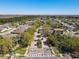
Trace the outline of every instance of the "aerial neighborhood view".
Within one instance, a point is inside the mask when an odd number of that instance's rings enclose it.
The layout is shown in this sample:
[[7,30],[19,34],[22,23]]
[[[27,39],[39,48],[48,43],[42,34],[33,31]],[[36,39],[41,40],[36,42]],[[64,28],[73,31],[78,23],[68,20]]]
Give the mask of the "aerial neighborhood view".
[[45,0],[1,0],[0,3],[0,59],[79,59],[79,7],[79,1],[77,0]]

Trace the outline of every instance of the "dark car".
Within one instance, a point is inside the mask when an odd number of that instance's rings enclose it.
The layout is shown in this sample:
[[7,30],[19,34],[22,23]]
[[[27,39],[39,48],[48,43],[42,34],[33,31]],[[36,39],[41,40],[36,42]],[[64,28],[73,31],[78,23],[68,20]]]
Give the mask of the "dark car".
[[37,44],[34,44],[34,46],[37,46]]

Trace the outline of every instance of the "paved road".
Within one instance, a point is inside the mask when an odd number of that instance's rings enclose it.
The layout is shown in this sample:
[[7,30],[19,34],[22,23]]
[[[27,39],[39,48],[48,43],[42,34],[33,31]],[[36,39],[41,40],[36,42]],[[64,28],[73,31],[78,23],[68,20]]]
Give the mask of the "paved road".
[[[51,57],[31,57],[33,58],[30,57],[26,59],[54,59]],[[56,59],[58,58],[53,58]]]
[[29,51],[28,55],[26,56],[31,57],[50,57],[55,55],[52,55],[49,49],[50,48],[43,48],[43,52],[42,53],[38,53],[38,49],[36,48],[31,48]]
[[[57,59],[57,57],[25,57],[23,58],[15,58],[18,59]],[[58,57],[58,59],[59,59],[59,58]]]
[[[38,27],[37,32],[35,32],[34,40],[31,44],[30,48],[29,49],[29,54],[28,52],[27,57],[50,57],[55,55],[52,55],[52,54],[48,46],[48,45],[45,44],[45,43],[47,39],[46,38],[41,36],[42,37],[38,38],[37,35],[41,35],[41,33],[38,33],[38,29],[41,29],[39,28]],[[40,41],[42,41],[42,47],[40,52],[38,52],[39,50],[37,47],[37,40],[40,39],[42,38],[44,39]]]
[[14,58],[17,59],[71,59],[73,58],[61,57],[26,57],[22,58]]

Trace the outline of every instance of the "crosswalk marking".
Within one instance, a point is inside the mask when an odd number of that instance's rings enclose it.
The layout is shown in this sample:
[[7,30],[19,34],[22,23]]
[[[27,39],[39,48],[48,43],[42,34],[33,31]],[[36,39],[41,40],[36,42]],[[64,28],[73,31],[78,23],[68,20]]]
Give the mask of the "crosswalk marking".
[[50,54],[29,54],[26,56],[31,57],[52,57],[54,55]]
[[53,53],[51,53],[49,48],[43,48],[43,52],[41,53],[37,53],[37,48],[30,48],[29,51],[29,53],[25,56],[30,57],[50,57],[55,56],[51,54]]

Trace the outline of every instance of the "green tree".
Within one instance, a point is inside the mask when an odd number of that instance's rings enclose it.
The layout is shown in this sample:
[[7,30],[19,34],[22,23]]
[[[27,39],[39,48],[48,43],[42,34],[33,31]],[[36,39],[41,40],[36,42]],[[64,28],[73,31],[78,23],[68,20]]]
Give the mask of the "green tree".
[[65,39],[62,44],[61,46],[60,44],[62,52],[71,53],[75,52],[79,52],[79,38],[71,38],[69,39]]
[[58,47],[59,43],[59,41],[58,41],[56,36],[54,35],[50,35],[52,34],[48,35],[48,40],[47,41],[49,45],[50,43],[50,45]]
[[11,53],[12,51],[12,41],[9,39],[0,39],[0,48],[1,46],[0,50],[1,54]]

